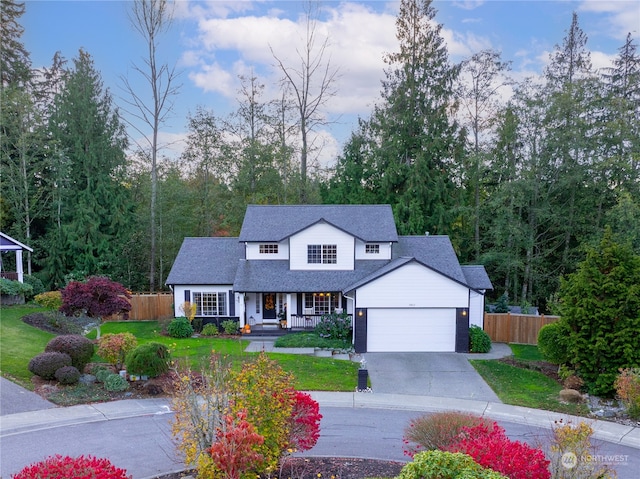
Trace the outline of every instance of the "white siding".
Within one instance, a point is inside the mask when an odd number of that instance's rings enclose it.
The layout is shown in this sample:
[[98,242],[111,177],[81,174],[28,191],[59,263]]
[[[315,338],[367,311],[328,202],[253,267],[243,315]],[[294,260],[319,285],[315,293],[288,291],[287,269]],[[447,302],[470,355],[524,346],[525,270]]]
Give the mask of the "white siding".
[[[190,290],[190,299],[193,300],[193,293],[196,292],[202,293],[215,292],[223,292],[227,294],[227,308],[226,315],[229,315],[229,311],[230,307],[229,303],[228,292],[233,289],[233,285],[188,285],[184,286],[174,286],[174,315],[177,317],[184,316],[184,312],[182,310],[183,303],[185,302],[185,291]],[[236,312],[237,314],[238,297],[237,292],[234,296],[234,301],[236,301]]]
[[475,291],[471,290],[470,293],[469,318],[470,325],[476,325],[483,329],[484,319],[484,309],[485,305],[484,300],[484,295]]
[[[350,235],[332,226],[325,223],[318,223],[294,235],[290,239],[290,270],[354,270],[354,238]],[[317,245],[337,245],[337,264],[308,264],[307,259],[307,246],[312,244]]]
[[246,257],[247,260],[257,259],[258,260],[287,260],[289,253],[289,246],[287,241],[282,242],[278,243],[278,254],[261,254],[259,251],[259,246],[262,244],[273,244],[275,243],[263,242],[251,243],[247,243],[245,247]]
[[456,309],[388,309],[380,308],[378,309],[369,309],[367,313],[367,352],[455,352],[456,314]]
[[445,308],[468,307],[468,288],[428,268],[416,263],[409,263],[357,289],[357,307],[362,308],[388,307],[393,308]]
[[[387,260],[391,259],[391,244],[387,242],[388,243],[366,243],[356,238],[355,245],[355,260]],[[377,254],[365,253],[365,244],[379,244],[379,253]]]

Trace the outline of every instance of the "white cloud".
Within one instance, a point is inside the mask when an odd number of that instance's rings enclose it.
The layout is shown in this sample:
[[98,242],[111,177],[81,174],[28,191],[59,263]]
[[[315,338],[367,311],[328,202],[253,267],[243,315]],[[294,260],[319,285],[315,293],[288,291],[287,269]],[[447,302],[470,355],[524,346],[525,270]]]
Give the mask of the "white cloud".
[[581,5],[579,11],[604,14],[608,14],[604,23],[607,29],[607,34],[613,37],[621,40],[625,38],[630,31],[636,39],[640,31],[640,5],[637,0],[619,0],[613,1],[591,0],[585,0]]
[[209,65],[202,65],[200,71],[190,73],[189,78],[193,81],[195,85],[201,88],[206,92],[214,92],[219,93],[226,97],[231,97],[235,96],[236,89],[235,82],[235,77],[227,70],[223,68],[217,63]]

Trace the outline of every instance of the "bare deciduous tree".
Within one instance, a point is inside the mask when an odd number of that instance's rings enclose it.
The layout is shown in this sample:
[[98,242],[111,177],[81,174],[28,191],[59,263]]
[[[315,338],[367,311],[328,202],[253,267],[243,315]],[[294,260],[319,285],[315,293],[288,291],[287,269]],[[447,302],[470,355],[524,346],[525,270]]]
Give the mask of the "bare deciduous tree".
[[321,43],[318,39],[317,24],[317,4],[313,2],[308,2],[306,12],[306,36],[304,50],[296,49],[299,62],[297,67],[287,65],[271,50],[278,66],[284,75],[283,82],[290,87],[298,115],[301,139],[300,167],[301,181],[300,203],[307,203],[307,169],[310,150],[309,134],[318,126],[328,124],[326,117],[322,114],[321,109],[336,93],[334,85],[338,75],[338,70],[331,67],[330,58],[327,58],[329,41],[326,37]]
[[[156,283],[156,242],[157,168],[157,156],[160,149],[158,138],[160,127],[166,120],[173,107],[172,99],[178,92],[180,85],[176,85],[177,73],[174,67],[170,67],[166,64],[158,64],[158,51],[159,39],[172,25],[172,12],[168,0],[135,0],[131,9],[130,18],[132,25],[145,40],[147,48],[147,56],[143,58],[143,65],[133,65],[133,70],[140,75],[149,86],[149,90],[137,91],[127,77],[123,77],[124,88],[130,97],[125,100],[129,106],[128,113],[141,122],[143,126],[134,122],[129,122],[134,129],[139,132],[146,142],[146,152],[151,164],[150,238],[150,258],[149,281],[150,291],[154,291]],[[151,128],[150,136],[142,129],[146,127]]]

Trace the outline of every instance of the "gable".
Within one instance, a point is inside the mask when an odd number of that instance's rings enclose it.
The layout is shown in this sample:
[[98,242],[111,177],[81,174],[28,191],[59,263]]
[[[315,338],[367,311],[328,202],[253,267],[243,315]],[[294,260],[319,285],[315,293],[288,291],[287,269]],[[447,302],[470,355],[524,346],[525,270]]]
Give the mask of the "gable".
[[240,242],[274,241],[278,242],[322,221],[330,224],[365,242],[395,242],[398,238],[392,211],[390,205],[248,205],[239,237]]
[[[295,233],[289,240],[290,254],[290,270],[354,270],[354,238],[346,232],[323,221],[312,225],[299,232]],[[325,263],[322,256],[319,263],[309,263],[308,256],[310,246],[318,248],[321,255],[325,248],[330,248],[335,252],[334,263]]]
[[465,307],[468,302],[469,288],[416,261],[409,261],[355,289],[359,307],[414,308]]

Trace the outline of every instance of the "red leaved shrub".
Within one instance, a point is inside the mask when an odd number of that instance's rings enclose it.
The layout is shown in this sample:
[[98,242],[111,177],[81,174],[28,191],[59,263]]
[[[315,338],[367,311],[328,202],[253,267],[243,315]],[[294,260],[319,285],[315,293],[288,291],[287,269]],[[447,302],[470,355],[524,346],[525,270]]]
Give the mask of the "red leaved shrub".
[[494,422],[492,427],[482,424],[469,428],[465,428],[459,439],[445,449],[450,452],[459,452],[469,455],[480,465],[498,472],[512,479],[550,479],[549,462],[541,450],[533,448],[522,442],[510,440],[506,435],[505,430]]
[[81,456],[74,458],[68,456],[56,455],[47,458],[40,462],[27,466],[18,473],[12,476],[13,479],[38,479],[42,478],[53,479],[130,479],[133,477],[128,475],[126,470],[115,467],[108,459],[92,457],[93,456]]
[[291,416],[290,435],[290,440],[289,447],[298,451],[303,451],[308,450],[314,447],[320,435],[320,421],[322,416],[319,412],[319,404],[308,394],[299,391],[295,391],[293,407]]
[[72,281],[61,291],[62,297],[62,305],[59,310],[69,317],[79,312],[93,318],[103,318],[114,314],[123,313],[123,319],[128,319],[128,314],[132,307],[128,299],[132,296],[124,286],[105,277],[93,276],[85,282]]
[[209,450],[215,467],[222,472],[225,479],[240,479],[245,473],[261,464],[265,458],[253,448],[263,443],[264,439],[247,420],[247,414],[244,410],[237,413],[235,418],[231,415],[225,415],[222,427],[217,429],[214,442]]

